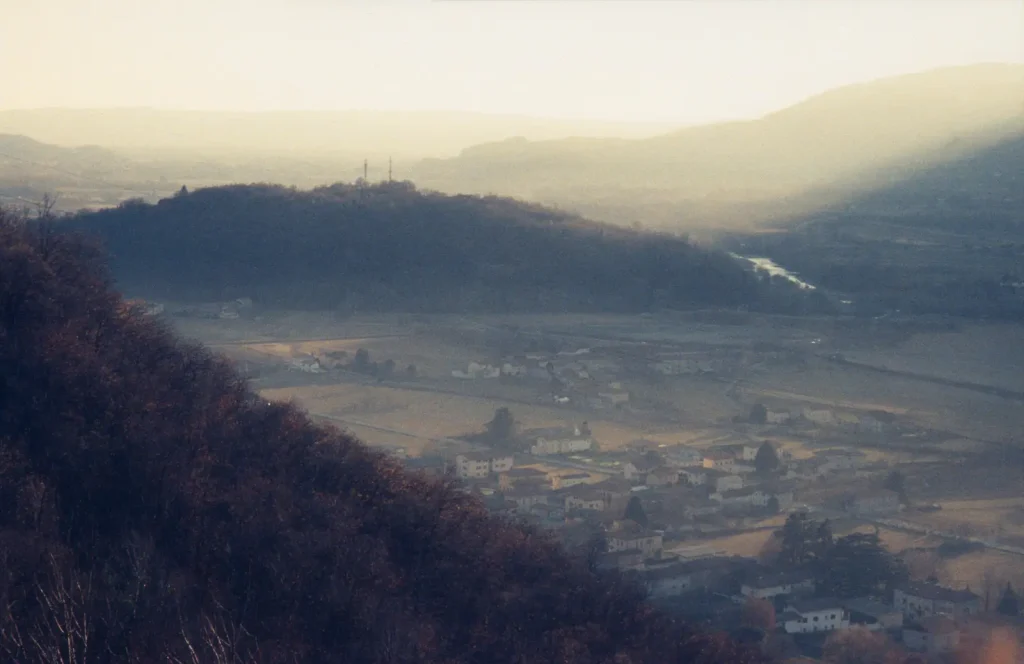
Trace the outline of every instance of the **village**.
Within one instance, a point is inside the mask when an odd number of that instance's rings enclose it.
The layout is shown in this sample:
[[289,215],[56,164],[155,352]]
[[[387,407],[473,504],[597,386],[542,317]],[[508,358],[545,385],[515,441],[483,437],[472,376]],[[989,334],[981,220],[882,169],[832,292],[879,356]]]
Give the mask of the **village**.
[[[879,374],[848,359],[869,357],[847,331],[804,325],[748,325],[714,318],[638,318],[478,320],[413,317],[325,322],[253,316],[246,300],[176,314],[176,322],[233,359],[267,398],[296,400],[316,418],[343,427],[416,471],[452,478],[495,514],[549,533],[602,569],[631,576],[645,588],[651,601],[696,621],[755,639],[787,656],[818,657],[825,642],[834,632],[868,630],[891,643],[941,660],[1001,628],[1022,629],[1014,604],[1024,568],[1024,539],[1012,520],[1022,513],[1019,473],[1000,474],[1007,448],[995,450],[962,407],[973,398],[1020,413],[1019,405],[1002,397],[923,379]],[[791,518],[830,527],[838,547],[846,538],[875,536],[879,554],[903,561],[909,573],[887,584],[837,590],[814,564],[779,563],[776,549]],[[968,491],[998,508],[992,520],[964,519],[953,508]],[[877,326],[875,337],[909,337]]]

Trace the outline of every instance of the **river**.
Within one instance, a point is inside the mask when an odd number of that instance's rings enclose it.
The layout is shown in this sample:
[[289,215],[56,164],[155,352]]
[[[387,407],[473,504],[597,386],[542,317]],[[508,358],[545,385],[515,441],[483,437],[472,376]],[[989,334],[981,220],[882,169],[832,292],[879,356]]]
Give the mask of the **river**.
[[797,276],[768,258],[764,257],[751,257],[741,256],[734,253],[729,254],[734,257],[751,263],[755,270],[763,270],[767,272],[772,276],[780,276],[806,290],[815,290],[814,286],[802,280]]

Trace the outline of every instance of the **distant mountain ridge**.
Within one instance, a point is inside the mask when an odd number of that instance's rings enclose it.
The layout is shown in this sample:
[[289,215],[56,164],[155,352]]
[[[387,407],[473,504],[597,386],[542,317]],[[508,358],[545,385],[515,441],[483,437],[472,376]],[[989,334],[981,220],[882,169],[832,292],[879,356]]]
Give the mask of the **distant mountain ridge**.
[[41,141],[67,146],[91,143],[121,150],[197,152],[219,157],[238,154],[321,155],[345,155],[360,159],[417,159],[425,157],[454,155],[468,146],[520,135],[535,140],[562,138],[571,136],[634,137],[652,136],[678,125],[670,123],[636,123],[532,117],[523,115],[444,111],[268,111],[260,112],[190,111],[144,108],[115,108],[111,109],[44,109],[0,110],[0,132],[23,134]]
[[878,183],[878,173],[902,174],[945,156],[952,141],[960,141],[959,153],[983,148],[1024,133],[1024,65],[980,65],[942,69],[838,88],[759,119],[687,128],[647,139],[621,140],[504,141],[467,149],[458,158],[424,161],[414,170],[413,179],[420,185],[445,191],[492,192],[567,207],[606,221],[637,221],[674,228],[754,223],[817,204],[821,191],[850,192]]

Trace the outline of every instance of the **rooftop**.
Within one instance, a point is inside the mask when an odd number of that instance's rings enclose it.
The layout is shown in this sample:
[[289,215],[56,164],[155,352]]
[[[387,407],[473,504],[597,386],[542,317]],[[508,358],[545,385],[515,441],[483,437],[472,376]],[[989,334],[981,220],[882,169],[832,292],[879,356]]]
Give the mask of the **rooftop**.
[[585,438],[585,436],[576,433],[575,429],[571,427],[544,427],[528,429],[523,431],[523,435],[530,439],[545,438],[549,439],[556,438]]
[[793,571],[784,571],[775,573],[765,574],[750,582],[743,584],[753,588],[763,589],[795,584],[806,582],[814,579],[814,575],[809,572]]
[[804,614],[829,610],[831,609],[842,610],[842,603],[839,599],[831,597],[815,598],[792,601],[790,608],[799,613]]
[[882,602],[868,598],[856,598],[844,601],[844,607],[849,610],[864,614],[869,616],[876,617],[898,612],[898,610],[891,606]]
[[533,468],[514,468],[502,474],[512,478],[534,478],[532,477],[542,478],[547,476],[546,472]]

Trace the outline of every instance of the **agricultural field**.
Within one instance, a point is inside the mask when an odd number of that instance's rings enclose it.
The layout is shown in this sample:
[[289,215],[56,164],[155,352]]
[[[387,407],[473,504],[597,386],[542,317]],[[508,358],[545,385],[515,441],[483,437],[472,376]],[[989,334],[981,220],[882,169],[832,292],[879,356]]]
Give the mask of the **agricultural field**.
[[[907,510],[898,517],[917,528],[1024,544],[1024,400],[1013,393],[1024,381],[1016,326],[919,322],[886,323],[707,312],[645,316],[396,316],[339,318],[331,314],[265,312],[248,320],[174,319],[181,330],[254,371],[253,386],[269,399],[294,401],[318,418],[345,429],[371,445],[398,448],[414,457],[449,439],[480,431],[498,408],[509,407],[521,428],[568,426],[588,421],[601,451],[615,451],[640,438],[667,445],[684,444],[699,449],[768,439],[791,460],[808,459],[825,448],[853,447],[863,452],[868,463],[881,462],[904,473],[913,503],[942,507],[934,511]],[[588,348],[594,394],[618,384],[631,395],[626,406],[598,409],[583,402],[556,403],[560,388],[544,378],[461,379],[451,376],[474,362],[498,365],[507,359],[537,367],[537,360],[523,360],[536,344],[564,349],[568,356],[548,355],[566,367],[577,360],[574,354]],[[989,549],[953,552],[940,548],[945,537],[881,528],[880,534],[888,546],[952,585],[981,584],[994,578],[1016,578],[1024,568],[1022,557]],[[754,403],[799,414],[805,407],[861,414],[882,411],[899,421],[899,433],[869,435],[826,427],[753,426],[742,422]],[[294,360],[344,351],[349,359],[362,348],[374,362],[393,361],[396,375],[381,378],[344,371],[306,374],[289,366]],[[746,357],[735,367],[717,373],[666,376],[651,372],[649,358],[673,353],[713,355],[723,350]],[[864,490],[879,484],[879,475],[802,484],[796,502],[818,505],[844,491]],[[770,528],[683,543],[755,556],[770,535]],[[581,463],[618,471],[593,453],[549,463],[551,469]],[[843,522],[836,529],[875,528],[864,522]],[[415,364],[415,377],[402,370]]]

